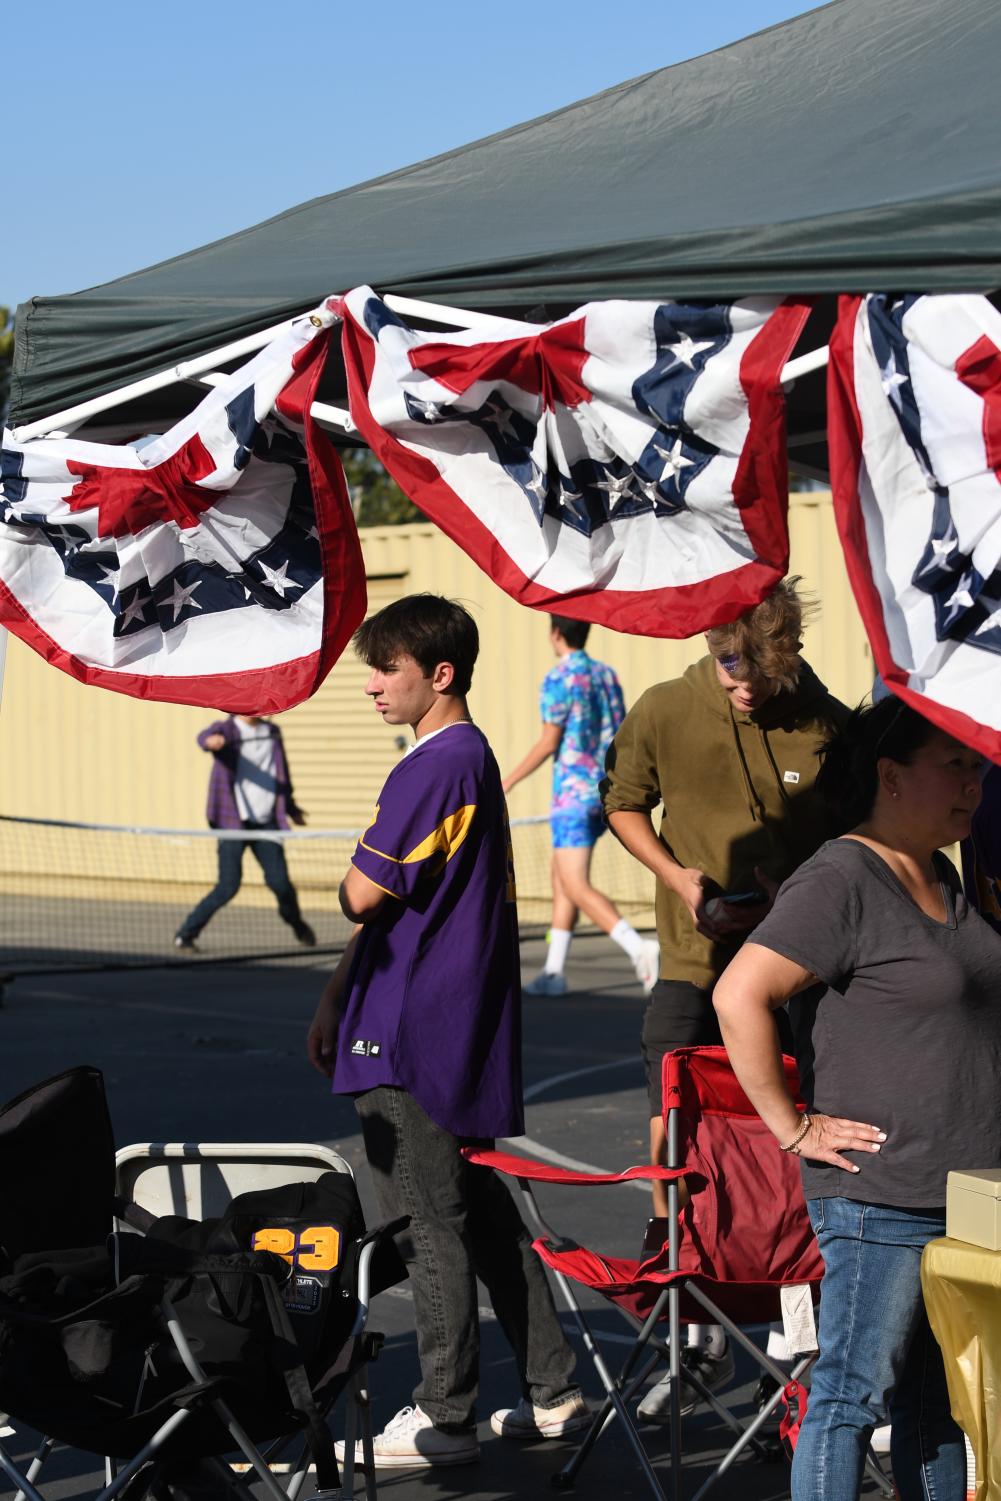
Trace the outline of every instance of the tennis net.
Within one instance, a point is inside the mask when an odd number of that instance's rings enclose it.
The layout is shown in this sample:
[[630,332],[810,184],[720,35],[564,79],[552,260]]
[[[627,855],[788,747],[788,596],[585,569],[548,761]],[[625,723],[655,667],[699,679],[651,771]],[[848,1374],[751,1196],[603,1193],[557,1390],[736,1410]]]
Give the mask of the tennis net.
[[[218,880],[218,839],[247,839],[247,834],[206,830],[176,830],[0,816],[0,976],[184,964],[306,959],[341,951],[351,928],[339,911],[336,893],[359,836],[360,829],[255,833],[254,840],[281,841],[303,916],[318,939],[315,947],[303,948],[280,916],[252,850],[244,850],[243,883],[237,896],[216,914],[198,939],[198,951],[177,951],[173,938],[183,918]],[[550,919],[549,824],[545,817],[512,821],[520,922],[523,933],[543,932]],[[635,924],[652,926],[652,878],[609,836],[598,841],[592,879]]]

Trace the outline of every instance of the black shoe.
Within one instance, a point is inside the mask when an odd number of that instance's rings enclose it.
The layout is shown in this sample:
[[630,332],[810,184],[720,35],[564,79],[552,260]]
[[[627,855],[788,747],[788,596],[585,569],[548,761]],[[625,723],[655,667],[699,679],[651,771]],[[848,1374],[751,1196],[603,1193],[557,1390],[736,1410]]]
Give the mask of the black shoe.
[[[752,1398],[755,1413],[759,1415],[768,1402],[780,1388],[777,1382],[768,1372],[762,1372],[756,1385]],[[781,1400],[772,1407],[767,1418],[759,1430],[762,1435],[777,1433],[784,1410]]]
[[315,933],[311,926],[300,918],[298,921],[292,924],[293,931],[298,941],[305,946],[314,947],[317,941]]
[[178,931],[174,938],[174,947],[179,950],[187,952],[198,952],[198,947],[194,939]]

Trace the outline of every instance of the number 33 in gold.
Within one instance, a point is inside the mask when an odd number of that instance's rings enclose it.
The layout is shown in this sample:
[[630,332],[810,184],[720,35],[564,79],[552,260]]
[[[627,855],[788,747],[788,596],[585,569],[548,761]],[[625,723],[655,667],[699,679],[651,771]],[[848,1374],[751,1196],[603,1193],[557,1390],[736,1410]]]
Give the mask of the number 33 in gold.
[[271,1251],[301,1269],[315,1271],[332,1271],[338,1266],[340,1247],[340,1232],[331,1225],[317,1225],[294,1231],[287,1227],[263,1227],[253,1234],[253,1247],[254,1251]]

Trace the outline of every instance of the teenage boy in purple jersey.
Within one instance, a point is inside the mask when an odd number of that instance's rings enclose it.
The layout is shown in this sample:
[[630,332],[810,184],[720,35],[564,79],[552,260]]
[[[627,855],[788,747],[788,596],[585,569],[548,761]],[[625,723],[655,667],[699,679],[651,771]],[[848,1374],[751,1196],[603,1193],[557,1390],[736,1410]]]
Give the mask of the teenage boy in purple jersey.
[[543,1269],[506,1186],[492,1171],[466,1163],[460,1148],[523,1131],[518,942],[513,869],[505,803],[494,755],[469,716],[466,700],[479,643],[475,622],[459,604],[428,594],[405,597],[365,622],[353,642],[372,671],[365,690],[388,725],[410,724],[416,742],[390,774],[381,792],[373,823],[360,840],[340,889],[341,910],[359,926],[322,995],[306,1042],[311,1063],[332,1080],[333,1091],[354,1096],[382,1214],[412,1217],[405,1251],[413,1288],[421,1377],[413,1399],[375,1439],[375,1464],[388,1468],[467,1463],[480,1455],[475,1426],[479,1344],[476,1278],[483,1280],[517,1360],[522,1395],[516,1407],[493,1413],[490,1426],[499,1436],[532,1439],[564,1436],[589,1422],[586,1405],[573,1378],[575,1360],[559,1324]]

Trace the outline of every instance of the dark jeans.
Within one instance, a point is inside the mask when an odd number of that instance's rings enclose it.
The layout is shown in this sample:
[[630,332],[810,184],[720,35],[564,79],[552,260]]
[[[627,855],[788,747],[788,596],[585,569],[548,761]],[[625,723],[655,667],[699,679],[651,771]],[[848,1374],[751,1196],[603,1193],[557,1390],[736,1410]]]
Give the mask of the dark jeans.
[[434,1123],[406,1090],[381,1086],[355,1098],[382,1216],[411,1215],[411,1228],[399,1243],[409,1270],[413,1295],[421,1376],[413,1398],[435,1425],[446,1429],[467,1427],[475,1421],[479,1358],[477,1276],[482,1280],[517,1363],[522,1395],[541,1407],[553,1407],[579,1390],[572,1378],[576,1360],[560,1327],[545,1272],[506,1185],[492,1170],[468,1164],[459,1152],[463,1145],[493,1145],[454,1137]]
[[933,1338],[924,1307],[920,1281],[920,1256],[926,1242],[945,1234],[944,1213],[855,1202],[835,1196],[807,1201],[826,1269],[822,1280],[818,1337],[820,1354],[813,1369],[808,1409],[797,1443],[792,1475],[793,1501],[857,1501],[867,1445],[874,1427],[890,1416],[892,1470],[900,1501],[963,1501],[966,1492],[964,1436],[952,1418],[941,1351]]
[[235,897],[241,886],[243,857],[247,847],[251,850],[262,870],[266,883],[277,899],[279,912],[284,921],[293,927],[302,921],[297,895],[289,876],[283,844],[278,841],[254,839],[249,830],[247,839],[221,839],[218,843],[218,880],[216,885],[196,906],[184,920],[179,930],[180,937],[195,939],[217,911]]

